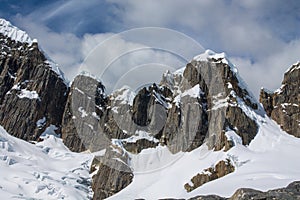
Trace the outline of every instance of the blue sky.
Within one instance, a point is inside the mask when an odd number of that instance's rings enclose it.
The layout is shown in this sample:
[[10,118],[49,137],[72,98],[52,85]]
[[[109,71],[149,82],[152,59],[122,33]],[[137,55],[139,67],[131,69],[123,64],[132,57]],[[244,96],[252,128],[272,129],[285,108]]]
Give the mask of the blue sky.
[[216,52],[225,52],[230,59],[238,68],[241,75],[246,81],[253,92],[257,94],[260,87],[264,86],[270,89],[276,89],[280,84],[283,74],[289,66],[300,59],[300,1],[296,0],[221,0],[166,0],[162,1],[158,0],[91,0],[87,1],[75,0],[70,1],[64,0],[49,1],[41,0],[28,0],[24,1],[14,0],[0,0],[0,16],[7,19],[17,26],[27,31],[31,37],[38,39],[40,45],[51,58],[61,65],[63,70],[70,80],[78,73],[80,65],[90,50],[94,48],[96,44],[102,41],[114,33],[118,33],[129,29],[149,26],[169,28],[181,32],[194,39],[206,48],[212,49]]

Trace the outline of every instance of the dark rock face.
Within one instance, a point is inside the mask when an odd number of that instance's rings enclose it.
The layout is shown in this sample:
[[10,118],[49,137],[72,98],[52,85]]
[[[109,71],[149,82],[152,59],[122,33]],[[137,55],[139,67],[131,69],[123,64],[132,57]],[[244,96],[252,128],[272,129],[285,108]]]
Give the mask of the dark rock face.
[[242,139],[244,145],[248,145],[255,136],[258,130],[258,126],[254,120],[241,108],[242,103],[248,108],[254,112],[258,109],[258,105],[256,101],[246,89],[234,70],[229,64],[214,60],[204,61],[193,61],[187,65],[182,76],[179,75],[165,74],[161,84],[174,90],[173,99],[178,98],[177,94],[185,91],[189,91],[192,88],[199,86],[200,94],[196,97],[186,96],[180,98],[180,103],[171,105],[173,106],[168,111],[168,117],[162,136],[173,153],[181,150],[188,151],[195,149],[205,142],[210,149],[221,150],[224,146],[227,150],[230,146],[224,133],[228,130],[234,130]]
[[[69,90],[61,75],[55,71],[44,55],[39,49],[37,43],[30,44],[13,41],[0,33],[0,124],[11,134],[25,140],[38,140],[41,134],[49,127],[62,134],[63,141],[71,150],[79,152],[87,150],[94,151],[105,150],[105,154],[93,160],[92,168],[95,173],[92,186],[94,193],[94,199],[103,199],[115,194],[130,184],[133,179],[133,172],[130,166],[130,153],[137,154],[148,148],[154,148],[159,145],[166,145],[172,153],[191,151],[206,143],[209,149],[220,150],[228,150],[235,144],[226,137],[226,131],[233,131],[241,138],[243,145],[248,145],[257,134],[258,128],[256,121],[249,113],[259,111],[259,106],[245,87],[232,65],[224,58],[209,57],[205,60],[192,60],[182,73],[166,73],[159,85],[154,84],[148,87],[143,88],[133,96],[128,89],[120,89],[107,97],[103,83],[88,75],[80,75],[75,78]],[[261,90],[261,101],[268,115],[280,124],[284,130],[300,138],[299,127],[299,100],[300,62],[291,68],[285,75],[282,87],[279,92],[271,93]],[[194,185],[185,184],[185,190],[190,191],[208,182],[224,176],[234,171],[234,166],[227,160],[216,164],[214,168],[208,168],[202,173],[195,175],[191,180]],[[245,189],[239,189],[231,199],[250,198],[275,198],[280,197],[288,199],[293,195],[299,196],[299,183],[295,183],[284,189],[270,191],[266,193]],[[213,195],[192,198],[195,199],[224,199]]]
[[[158,87],[155,83],[148,88],[142,88],[135,97],[133,102],[132,111],[132,118],[134,123],[141,127],[139,129],[143,129],[142,127],[148,126],[148,128],[145,128],[145,131],[152,132],[154,133],[154,135],[158,134],[161,130],[165,122],[164,116],[166,116],[168,104],[170,100],[169,100],[171,92],[168,88],[164,87]],[[156,109],[156,106],[159,106],[160,110]]]
[[[94,194],[93,199],[96,200],[101,200],[113,195],[125,188],[126,186],[130,184],[133,178],[133,174],[125,171],[124,172],[122,167],[119,167],[122,169],[117,170],[103,164],[100,164],[98,173],[97,174],[93,180],[93,188]],[[118,165],[123,165],[122,163],[118,163]],[[127,166],[122,166],[125,167]]]
[[[237,135],[241,137],[243,144],[247,145],[256,135],[258,127],[254,119],[248,116],[244,109],[246,107],[254,112],[259,106],[243,86],[232,67],[225,63],[213,61],[191,61],[182,74],[165,74],[160,85],[155,84],[141,89],[135,96],[126,89],[121,89],[108,96],[104,95],[103,85],[91,77],[81,76],[76,77],[71,87],[63,119],[62,136],[66,145],[74,151],[110,149],[113,140],[118,140],[118,147],[127,152],[138,154],[144,149],[155,147],[159,144],[168,146],[169,150],[174,153],[181,151],[190,151],[206,143],[210,149],[220,150],[224,148],[228,150],[233,145],[224,134],[229,130],[235,131]],[[121,185],[126,186],[130,183],[131,171],[127,169],[128,173],[122,174],[123,172],[115,169],[116,162],[105,166],[104,160],[114,160],[109,153],[105,159],[99,159],[99,163],[94,166],[105,171],[96,173],[93,179],[95,198],[107,197],[119,191],[120,185],[112,184],[109,190],[99,181],[104,179],[111,183],[115,183],[116,176],[119,183],[126,183]],[[225,167],[224,163],[219,163],[216,167],[217,171],[212,171],[213,176],[209,176],[198,181],[198,176],[195,176],[195,188],[203,184],[233,171]],[[131,136],[148,135],[135,140]],[[129,160],[125,159],[122,163],[125,167]],[[95,91],[101,91],[102,96],[97,96]]]
[[11,134],[19,138],[26,140],[38,140],[39,136],[44,132],[46,128],[53,124],[56,128],[58,133],[60,132],[60,125],[68,91],[68,88],[64,81],[57,73],[53,71],[50,65],[43,54],[39,49],[37,43],[30,44],[13,41],[0,33],[0,46],[2,50],[0,57],[0,124]]
[[62,137],[65,144],[70,150],[80,152],[88,149],[92,151],[100,150],[105,148],[107,143],[106,137],[102,137],[103,131],[100,126],[100,116],[104,115],[105,109],[105,105],[107,104],[104,92],[104,87],[101,83],[94,79],[88,76],[82,75],[78,75],[74,80],[72,84],[65,108],[62,121]]
[[93,177],[93,182],[92,186],[94,193],[93,200],[101,200],[106,198],[120,191],[130,184],[133,178],[133,174],[129,166],[126,164],[128,160],[128,156],[126,152],[116,146],[112,146],[106,150],[104,157],[96,158],[98,163],[94,166],[98,166],[97,173]]
[[208,182],[222,177],[228,174],[233,172],[235,168],[234,167],[231,163],[230,160],[225,160],[227,161],[221,160],[223,161],[218,162],[214,168],[210,167],[210,168],[204,170],[203,173],[195,175],[191,180],[191,181],[193,185],[191,185],[188,183],[185,184],[184,187],[188,193],[189,192],[190,192],[204,184]]
[[284,79],[283,79],[281,88],[277,90],[273,93],[267,92],[263,89],[261,90],[260,97],[260,101],[263,105],[266,111],[267,115],[277,122],[281,127],[284,130],[288,133],[297,137],[300,137],[300,61],[291,67],[284,75]]
[[260,101],[263,106],[265,110],[267,115],[270,117],[271,117],[272,112],[274,108],[273,105],[273,93],[269,91],[265,90],[267,89],[262,88],[260,92]]
[[224,200],[227,198],[220,197],[216,195],[208,195],[204,196],[200,196],[191,198],[188,200]]
[[251,189],[241,189],[237,190],[234,194],[230,199],[231,200],[237,200],[256,199],[260,199],[275,200],[279,200],[284,199],[289,200],[300,199],[300,182],[294,182],[290,184],[285,188],[278,189],[267,191],[268,192],[263,192]]
[[223,200],[221,199],[228,200],[246,200],[250,199],[257,200],[283,200],[281,199],[289,200],[293,200],[300,199],[300,182],[298,181],[290,184],[285,188],[278,189],[272,190],[266,192],[262,192],[257,190],[244,188],[240,189],[237,190],[233,195],[233,196],[229,198],[225,198],[213,195],[207,196],[200,196],[189,199],[192,200]]
[[[175,153],[181,151],[190,151],[200,146],[203,142],[208,129],[207,124],[207,113],[205,103],[207,101],[200,96],[198,97],[184,96],[180,98],[180,103],[172,102],[172,107],[168,110],[168,114],[164,128],[162,132],[162,136],[161,140],[169,147],[170,151]],[[200,90],[200,88],[197,89]]]
[[[120,104],[117,99],[114,101],[112,97],[107,97],[104,90],[105,89],[101,82],[87,75],[82,74],[76,77],[72,84],[65,109],[62,122],[62,137],[65,144],[73,151],[80,152],[86,150],[93,151],[106,150],[105,156],[95,158],[92,165],[92,171],[98,169],[93,178],[92,186],[94,193],[93,199],[104,199],[118,192],[132,182],[133,175],[131,169],[127,166],[128,158],[127,153],[117,146],[112,144],[112,139],[120,139],[129,137],[120,127],[113,112],[117,112],[112,108],[116,108],[121,119],[126,122],[126,113],[129,108],[127,104]],[[139,152],[141,147],[148,143],[141,140],[133,145],[124,142],[124,146],[128,151]]]
[[146,140],[148,139],[142,139],[138,140],[134,142],[128,142],[124,141],[123,146],[126,150],[127,151],[131,153],[137,154],[141,152],[143,149],[148,148],[154,148],[158,145],[157,142]]

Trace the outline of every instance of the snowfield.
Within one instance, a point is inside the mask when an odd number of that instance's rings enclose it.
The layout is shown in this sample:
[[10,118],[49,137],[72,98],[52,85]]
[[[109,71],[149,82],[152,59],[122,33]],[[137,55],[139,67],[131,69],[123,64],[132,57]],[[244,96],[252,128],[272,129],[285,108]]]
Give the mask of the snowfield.
[[[127,199],[142,198],[146,199],[173,198],[188,198],[200,195],[216,194],[225,197],[230,197],[237,189],[246,187],[265,191],[286,186],[293,181],[300,180],[300,139],[290,135],[281,130],[277,124],[268,118],[260,118],[260,131],[248,147],[241,145],[241,139],[233,132],[227,132],[226,136],[233,138],[236,145],[227,152],[219,151],[208,151],[205,145],[191,152],[181,152],[173,155],[164,147],[143,150],[141,154],[132,156],[131,166],[134,170],[134,175],[133,182],[119,193],[108,199]],[[190,183],[191,178],[205,169],[215,165],[219,161],[226,158],[230,159],[236,168],[234,172],[219,179],[209,182],[189,193],[184,189],[184,183]]]
[[68,150],[63,144],[61,139],[57,138],[52,135],[46,135],[44,141],[34,144],[29,143],[9,135],[0,125],[0,195],[1,199],[74,199],[82,200],[83,199],[88,199],[93,195],[90,186],[91,179],[89,175],[89,167],[93,157],[93,154],[83,153],[74,153]]

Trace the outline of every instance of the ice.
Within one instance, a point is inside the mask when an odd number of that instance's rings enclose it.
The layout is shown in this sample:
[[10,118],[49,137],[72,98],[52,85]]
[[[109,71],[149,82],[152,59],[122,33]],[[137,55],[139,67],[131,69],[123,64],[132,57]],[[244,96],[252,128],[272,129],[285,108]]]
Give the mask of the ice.
[[61,136],[58,134],[57,135],[55,131],[58,130],[58,126],[57,128],[56,126],[51,124],[51,125],[47,127],[43,133],[41,134],[40,138],[44,139],[49,137],[51,135],[58,138]]
[[290,73],[297,69],[300,69],[300,61],[298,61],[292,65],[285,73]]
[[74,153],[68,150],[64,145],[62,140],[51,135],[46,136],[43,141],[36,144],[35,145],[13,137],[11,136],[0,126],[0,193],[1,199],[71,199],[73,200],[90,199],[93,194],[90,185],[91,179],[89,175],[89,167],[94,155],[85,153]]
[[[13,40],[18,41],[22,43],[27,43],[31,45],[33,42],[33,41],[26,32],[21,30],[18,28],[14,26],[9,22],[4,19],[1,19],[0,17],[0,33],[12,39]],[[34,41],[36,41],[35,39]]]
[[225,135],[227,138],[227,140],[232,141],[234,144],[234,146],[238,145],[242,145],[242,140],[240,136],[238,135],[233,131],[227,131],[225,134]]
[[153,91],[155,98],[156,102],[158,102],[163,106],[168,109],[171,108],[171,104],[169,104],[164,100],[165,98],[160,94],[155,91]]
[[120,107],[115,107],[117,106],[113,107],[112,108],[111,110],[115,113],[118,113],[118,108]]
[[172,73],[175,75],[183,75],[185,68],[186,67],[183,67],[179,69]]
[[150,133],[140,130],[137,130],[135,134],[136,135],[134,135],[130,137],[125,139],[121,139],[120,141],[124,141],[130,143],[134,143],[138,140],[143,139],[147,139],[145,140],[152,141],[157,143],[160,141],[152,136],[150,136]]
[[221,93],[212,97],[212,101],[213,107],[212,106],[211,110],[217,110],[221,108],[226,107],[230,104],[228,102],[229,98],[228,97],[224,98],[222,98],[223,94],[222,96],[223,93]]
[[82,71],[78,74],[84,76],[89,77],[98,81],[99,82],[101,82],[100,78],[99,78],[96,76],[87,71]]

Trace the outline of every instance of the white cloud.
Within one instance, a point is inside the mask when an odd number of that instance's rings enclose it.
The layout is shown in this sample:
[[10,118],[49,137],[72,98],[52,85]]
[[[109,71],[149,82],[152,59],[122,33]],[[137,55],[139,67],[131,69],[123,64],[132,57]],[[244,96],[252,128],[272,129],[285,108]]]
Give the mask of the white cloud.
[[[258,95],[259,88],[263,86],[271,89],[275,89],[280,85],[284,71],[293,63],[299,59],[299,47],[297,38],[299,23],[299,10],[300,4],[293,0],[288,4],[282,1],[270,0],[257,0],[249,1],[245,0],[221,1],[212,0],[206,1],[202,1],[192,0],[188,2],[178,0],[154,1],[150,0],[140,1],[128,0],[130,1],[112,0],[111,1],[121,6],[125,11],[119,15],[124,19],[124,23],[131,26],[143,26],[147,25],[171,27],[193,34],[197,40],[206,44],[206,48],[211,48],[216,52],[225,51],[230,57],[234,57],[233,62],[240,68],[241,74],[255,94]],[[293,38],[294,41],[289,40]]]
[[56,62],[60,65],[62,70],[65,74],[67,78],[71,80],[77,73],[77,69],[79,65],[82,60],[81,49],[81,40],[73,34],[69,33],[57,33],[50,30],[45,26],[41,24],[37,24],[28,18],[21,16],[17,16],[14,21],[23,29],[33,38],[37,38],[40,46],[51,59]]
[[138,88],[142,85],[160,81],[163,72],[167,70],[174,71],[183,66],[192,58],[194,54],[203,51],[202,46],[188,37],[178,32],[166,29],[149,28],[129,30],[119,34],[108,33],[98,34],[86,34],[81,38],[69,33],[59,33],[53,32],[43,25],[35,23],[29,18],[18,16],[16,21],[20,27],[25,29],[32,37],[37,38],[41,47],[49,56],[53,60],[58,63],[68,79],[71,80],[82,71],[87,71],[99,77],[104,83],[109,92],[120,87],[125,84],[131,86],[133,90]]
[[[87,71],[99,77],[104,83],[109,92],[115,89],[122,87],[122,85],[128,85],[134,90],[143,85],[155,82],[158,84],[162,76],[163,72],[167,70],[174,71],[184,66],[192,56],[194,54],[187,54],[195,50],[195,42],[188,38],[184,38],[176,32],[169,32],[169,30],[165,30],[168,34],[160,29],[155,29],[151,34],[152,29],[148,29],[145,31],[137,30],[133,30],[118,34],[119,35],[107,34],[85,35],[82,44],[83,53],[86,57],[83,63],[80,67],[79,71]],[[166,37],[165,41],[162,45],[160,38]],[[198,50],[204,51],[199,45]],[[178,41],[175,46],[173,41]],[[178,40],[172,40],[175,36]],[[172,43],[168,43],[168,39],[172,41]],[[166,34],[165,36],[161,35]]]
[[[61,26],[65,26],[63,30],[71,32],[78,29],[71,26],[81,26],[84,22],[93,23],[95,28],[104,24],[113,30],[113,26],[128,27],[158,26],[172,28],[188,33],[211,49],[217,52],[224,51],[229,55],[240,70],[241,74],[255,94],[258,94],[258,89],[262,86],[272,89],[278,87],[282,79],[282,73],[298,58],[299,46],[299,22],[300,12],[298,12],[300,5],[297,0],[292,0],[288,3],[275,0],[233,0],[229,1],[207,0],[200,1],[192,0],[188,2],[179,0],[167,0],[163,1],[153,0],[136,1],[132,0],[125,1],[121,0],[107,0],[100,3],[95,0],[84,3],[78,0],[61,4],[53,4],[33,12],[25,17],[18,17],[16,21],[24,26],[30,34],[38,38],[43,49],[57,62],[62,65],[63,72],[71,79],[84,67],[79,68],[80,64],[92,49],[109,37],[113,35],[112,33],[94,34],[86,34],[81,38],[69,33],[57,33],[48,29],[46,23],[54,21]],[[88,70],[100,76],[103,69],[110,62],[124,53],[139,48],[147,46],[153,47],[153,44],[145,44],[149,37],[145,34],[143,37],[137,38],[133,41],[127,38],[117,38],[113,43],[108,45],[105,51],[99,51],[99,45],[96,50],[97,57],[90,60],[92,66]],[[173,65],[170,53],[148,50],[143,50],[122,58],[113,64],[115,69],[110,71],[108,77],[118,78],[136,66],[142,66],[146,63],[159,62],[162,66]],[[159,46],[163,49],[174,49],[176,53],[185,58],[202,52],[197,46],[187,47],[184,41],[174,38],[169,38],[162,34],[158,34],[156,38],[160,42]],[[92,17],[99,7],[101,16],[114,16],[105,19],[99,25],[91,16],[84,18],[84,13],[94,7]],[[144,62],[138,59],[137,55],[144,57]],[[122,24],[115,24],[119,19]],[[65,22],[58,19],[65,19]],[[102,19],[98,17],[96,21]],[[35,19],[40,16],[40,19]]]
[[263,87],[272,90],[274,90],[280,87],[284,72],[293,64],[300,60],[299,54],[300,50],[300,40],[294,40],[284,46],[281,51],[275,53],[266,57],[262,57],[261,59],[254,63],[247,59],[239,57],[234,57],[230,59],[238,68],[240,73],[243,78],[248,84],[249,88],[258,96],[260,88]]

